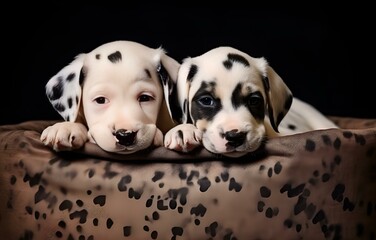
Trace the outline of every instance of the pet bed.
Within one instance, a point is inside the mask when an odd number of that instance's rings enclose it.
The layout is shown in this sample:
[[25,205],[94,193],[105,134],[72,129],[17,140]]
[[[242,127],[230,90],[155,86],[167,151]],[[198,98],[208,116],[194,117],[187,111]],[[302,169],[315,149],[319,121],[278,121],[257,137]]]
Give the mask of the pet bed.
[[376,239],[376,119],[362,119],[339,117],[330,117],[342,128],[315,131],[272,139],[258,152],[238,159],[219,157],[201,148],[190,154],[177,153],[161,147],[130,155],[120,155],[105,153],[94,144],[88,143],[80,151],[56,153],[39,141],[41,130],[56,121],[32,121],[0,127],[0,239],[18,239],[211,239]]

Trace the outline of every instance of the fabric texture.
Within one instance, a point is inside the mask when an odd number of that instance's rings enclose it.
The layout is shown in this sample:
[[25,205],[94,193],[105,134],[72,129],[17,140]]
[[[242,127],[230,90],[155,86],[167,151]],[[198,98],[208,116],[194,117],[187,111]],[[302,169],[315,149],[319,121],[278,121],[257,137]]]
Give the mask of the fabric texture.
[[41,143],[39,137],[44,128],[57,121],[31,121],[18,124],[0,126],[0,236],[5,239],[226,239],[376,239],[376,119],[359,119],[334,116],[330,118],[341,128],[314,131],[272,139],[258,152],[236,159],[222,157],[212,154],[201,148],[189,154],[179,153],[160,147],[129,155],[118,155],[105,152],[92,143],[87,143],[83,149],[71,152],[55,152]]

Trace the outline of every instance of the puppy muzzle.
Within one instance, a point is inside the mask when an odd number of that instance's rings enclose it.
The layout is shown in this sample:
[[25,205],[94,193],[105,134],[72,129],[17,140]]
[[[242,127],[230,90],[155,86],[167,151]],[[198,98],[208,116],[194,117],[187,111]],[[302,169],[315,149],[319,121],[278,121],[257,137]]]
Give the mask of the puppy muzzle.
[[137,131],[128,130],[124,129],[120,129],[113,133],[113,134],[116,138],[117,139],[117,143],[124,146],[130,146],[134,144],[136,139]]
[[223,136],[228,142],[226,143],[226,147],[232,149],[242,145],[243,144],[244,144],[246,137],[247,132],[238,132],[238,130],[230,130],[232,131],[227,131],[227,132],[223,134]]

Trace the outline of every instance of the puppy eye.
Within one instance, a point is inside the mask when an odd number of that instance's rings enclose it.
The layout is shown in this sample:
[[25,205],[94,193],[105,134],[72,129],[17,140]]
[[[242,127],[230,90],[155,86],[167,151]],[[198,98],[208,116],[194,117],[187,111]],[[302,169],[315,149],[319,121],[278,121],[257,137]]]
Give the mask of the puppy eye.
[[98,104],[104,104],[109,102],[109,100],[107,98],[103,97],[98,97],[93,100]]
[[251,95],[250,96],[248,100],[248,104],[253,107],[258,106],[263,104],[263,99],[262,95],[258,93],[255,93]]
[[200,97],[198,100],[198,102],[204,106],[213,106],[215,102],[214,103],[214,99],[210,96],[205,95],[205,96]]
[[138,101],[141,102],[145,102],[154,100],[155,99],[151,96],[146,94],[142,94],[138,97]]

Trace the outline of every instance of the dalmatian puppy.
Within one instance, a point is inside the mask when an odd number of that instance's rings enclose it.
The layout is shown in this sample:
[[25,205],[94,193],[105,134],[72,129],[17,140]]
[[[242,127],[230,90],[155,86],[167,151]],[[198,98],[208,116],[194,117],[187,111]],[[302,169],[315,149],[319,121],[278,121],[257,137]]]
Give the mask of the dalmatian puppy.
[[231,47],[223,46],[211,50],[198,57],[189,57],[184,59],[179,70],[177,84],[177,101],[181,110],[180,118],[176,119],[180,124],[172,129],[165,135],[164,146],[170,149],[185,152],[189,152],[201,144],[210,152],[230,157],[239,157],[256,150],[269,138],[312,130],[336,127],[337,126],[312,106],[294,97],[289,88],[263,57],[259,58],[254,58],[243,52]]
[[88,141],[95,143],[105,151],[123,154],[128,154],[154,146],[163,146],[163,134],[174,126],[167,96],[171,93],[175,83],[180,64],[166,54],[165,50],[160,47],[156,49],[148,47],[136,42],[128,41],[114,41],[102,45],[88,53],[79,54],[71,63],[62,69],[46,83],[46,94],[53,107],[66,120],[48,127],[42,132],[40,140],[46,145],[53,147],[57,151],[78,149]]

